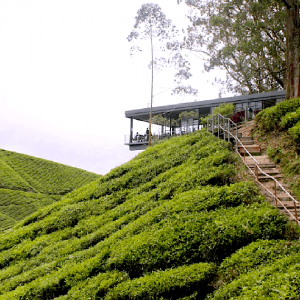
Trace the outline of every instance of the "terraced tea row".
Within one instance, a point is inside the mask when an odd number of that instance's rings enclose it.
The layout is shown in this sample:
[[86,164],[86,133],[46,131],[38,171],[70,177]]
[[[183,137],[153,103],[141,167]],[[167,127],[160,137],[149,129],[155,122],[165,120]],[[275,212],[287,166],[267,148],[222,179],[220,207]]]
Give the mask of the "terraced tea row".
[[62,195],[99,178],[100,176],[86,171],[30,156],[0,149],[0,230],[6,229],[12,226],[19,221],[41,208],[61,199]]
[[291,223],[259,195],[257,188],[250,182],[232,183],[235,176],[235,157],[231,152],[229,144],[214,137],[204,130],[190,135],[170,139],[149,148],[134,159],[95,181],[68,194],[59,201],[41,209],[23,220],[10,232],[0,235],[0,299],[172,299],[196,299],[212,293],[221,262],[243,247],[260,239],[274,239],[295,238],[299,236]]

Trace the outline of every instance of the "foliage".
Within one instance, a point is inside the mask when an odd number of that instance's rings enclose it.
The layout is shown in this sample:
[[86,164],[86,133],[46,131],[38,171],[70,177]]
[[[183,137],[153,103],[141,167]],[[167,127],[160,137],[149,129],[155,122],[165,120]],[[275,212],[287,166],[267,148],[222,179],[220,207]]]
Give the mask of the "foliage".
[[169,293],[173,293],[175,299],[195,299],[204,296],[212,290],[219,263],[241,248],[260,239],[272,239],[299,238],[298,232],[292,230],[286,218],[265,201],[254,184],[250,182],[242,182],[234,183],[235,173],[233,164],[236,160],[228,143],[213,136],[205,130],[194,133],[169,139],[149,148],[127,163],[116,168],[104,176],[64,196],[61,200],[39,210],[19,223],[11,230],[0,234],[0,299],[114,299],[118,297],[122,299],[170,299]]
[[176,299],[193,293],[195,290],[202,294],[206,294],[208,289],[207,286],[214,273],[216,268],[214,264],[202,263],[184,266],[164,271],[157,271],[143,277],[132,280],[126,281],[118,285],[108,293],[105,299],[111,299],[115,300],[120,299]]
[[[168,56],[167,58],[163,57],[155,58],[154,55],[165,53],[166,48],[165,43],[179,34],[175,27],[169,18],[168,20],[159,5],[152,3],[146,3],[148,4],[143,4],[137,13],[134,29],[127,38],[130,43],[137,40],[149,40],[150,44],[149,46],[151,53],[151,57],[149,67],[151,70],[151,97],[149,121],[149,145],[151,145],[151,140],[152,108],[154,93],[154,69],[159,70],[166,66],[174,66],[179,71],[175,75],[177,87],[173,91],[179,93],[183,91],[188,91],[195,94],[196,90],[186,88],[181,86],[182,79],[183,80],[189,79],[191,75],[189,71],[190,67],[188,62],[180,53],[176,54],[172,57]],[[131,49],[131,52],[136,51],[142,51],[139,46],[134,45]],[[160,48],[158,52],[156,45],[159,44]]]
[[288,100],[279,103],[275,106],[266,109],[260,112],[256,117],[255,135],[259,140],[261,144],[265,144],[266,151],[269,158],[280,165],[282,171],[296,196],[300,196],[300,170],[299,149],[300,141],[299,136],[300,132],[299,128],[300,128],[298,119],[299,117],[300,101],[299,97],[294,99]]
[[284,129],[287,129],[292,127],[297,124],[300,120],[300,107],[295,111],[294,111],[287,113],[281,118],[280,127]]
[[1,196],[0,215],[1,220],[0,227],[0,231],[13,226],[17,221],[21,220],[41,208],[59,200],[65,194],[98,178],[99,175],[79,169],[26,155],[4,150],[0,150],[0,198]]
[[257,114],[256,119],[256,130],[258,130],[262,132],[269,132],[275,130],[279,130],[283,129],[283,124],[285,129],[286,127],[287,118],[282,120],[288,113],[295,112],[300,106],[300,98],[294,98],[296,99],[286,100],[284,101],[276,104],[276,105],[263,110]]
[[219,271],[220,280],[221,280],[223,284],[228,283],[241,276],[242,274],[246,274],[251,271],[259,269],[261,266],[265,266],[269,265],[273,263],[277,260],[285,257],[292,254],[298,253],[300,249],[300,244],[297,242],[292,242],[284,240],[259,240],[256,242],[254,242],[247,246],[239,250],[231,256],[225,259],[220,266]]
[[272,264],[264,264],[259,268],[240,276],[240,277],[216,291],[213,297],[209,297],[208,299],[252,299],[299,299],[299,290],[300,286],[299,269],[300,263],[299,244],[297,247],[297,251],[292,250],[290,254],[286,256],[284,255],[279,255],[277,260],[276,258]]
[[190,118],[194,119],[199,117],[198,116],[197,112],[196,112],[192,110],[193,111],[185,111],[179,114],[179,119],[182,120],[186,120]]
[[36,191],[46,194],[64,195],[65,194],[98,178],[99,178],[99,175],[79,169],[42,159],[41,159],[26,155],[8,151],[0,150],[0,159],[7,164],[11,168]]
[[202,123],[205,123],[214,116],[220,114],[225,116],[228,115],[233,114],[233,113],[235,109],[234,105],[231,103],[221,103],[220,105],[214,108],[213,113],[203,118],[202,119]]
[[208,71],[218,68],[226,70],[227,76],[225,83],[228,91],[240,94],[248,94],[276,90],[284,87],[285,71],[285,52],[287,48],[285,38],[285,18],[286,16],[283,1],[273,1],[269,0],[259,1],[251,1],[229,0],[231,1],[213,0],[206,1],[200,0],[186,0],[184,1],[191,9],[188,16],[191,24],[186,31],[186,35],[183,42],[171,43],[169,47],[177,51],[179,49],[186,49],[196,53],[205,61],[205,70]]
[[153,124],[162,125],[162,126],[166,126],[167,122],[168,124],[168,120],[167,118],[162,116],[163,115],[155,115],[154,117],[153,115],[152,122]]

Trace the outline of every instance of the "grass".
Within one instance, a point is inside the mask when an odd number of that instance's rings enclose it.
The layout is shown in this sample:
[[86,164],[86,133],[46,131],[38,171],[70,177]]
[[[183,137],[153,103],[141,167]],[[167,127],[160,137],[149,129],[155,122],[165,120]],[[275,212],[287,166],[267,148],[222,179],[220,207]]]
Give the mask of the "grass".
[[4,150],[0,150],[0,221],[0,230],[4,230],[10,228],[17,222],[25,218],[39,209],[61,199],[63,195],[86,184],[99,178],[99,175],[75,168],[26,155]]
[[[104,176],[63,196],[60,200],[38,210],[15,225],[13,229],[0,235],[0,299],[188,299],[203,299],[207,297],[217,297],[216,292],[237,280],[241,280],[245,273],[235,271],[235,277],[230,276],[230,270],[239,262],[238,258],[223,264],[235,255],[247,257],[243,250],[260,241],[274,243],[293,243],[299,236],[299,232],[286,218],[265,201],[254,184],[248,181],[236,182],[237,176],[235,169],[236,159],[231,150],[231,145],[203,130],[188,135],[169,139],[150,147],[128,163],[116,168]],[[267,265],[278,265],[282,255],[278,259],[269,260]],[[244,270],[255,270],[250,259]],[[262,258],[257,264],[266,265],[266,260]]]

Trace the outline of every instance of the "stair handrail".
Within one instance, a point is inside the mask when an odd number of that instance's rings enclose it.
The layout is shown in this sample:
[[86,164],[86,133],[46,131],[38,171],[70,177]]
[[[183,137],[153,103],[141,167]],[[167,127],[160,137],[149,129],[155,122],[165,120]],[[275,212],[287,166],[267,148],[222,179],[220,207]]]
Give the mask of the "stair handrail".
[[[227,118],[222,115],[218,113],[211,118],[207,120],[207,130],[209,130],[209,121],[211,121],[211,131],[213,135],[216,128],[219,139],[220,137],[220,129],[223,130],[223,137],[225,141],[225,132],[227,132],[228,142],[230,141],[229,135],[233,137],[236,141],[235,145],[236,145],[235,149],[237,153],[241,158],[243,162],[249,170],[253,175],[257,183],[261,185],[264,189],[274,197],[276,202],[276,209],[278,206],[278,201],[287,212],[296,222],[299,227],[300,225],[300,221],[298,220],[296,204],[300,203],[278,182],[276,178],[266,173],[260,168],[258,163],[256,159],[252,156],[243,144],[238,137],[238,125],[232,121],[229,117]],[[281,188],[283,192],[287,194],[290,199],[294,202],[295,216],[289,211],[277,196],[276,188],[277,188],[276,184]],[[274,181],[274,188],[275,194],[273,193],[265,186],[259,181],[258,174],[258,170],[264,175],[268,177]],[[250,168],[245,161],[245,155],[246,151],[250,158],[254,161],[255,169],[255,174]],[[243,150],[244,156],[244,160],[238,150],[238,143],[240,144],[244,151]],[[235,135],[230,131],[230,122],[234,128]],[[223,121],[223,126],[220,125],[220,119],[224,120]],[[227,128],[226,130],[225,125],[227,119]]]

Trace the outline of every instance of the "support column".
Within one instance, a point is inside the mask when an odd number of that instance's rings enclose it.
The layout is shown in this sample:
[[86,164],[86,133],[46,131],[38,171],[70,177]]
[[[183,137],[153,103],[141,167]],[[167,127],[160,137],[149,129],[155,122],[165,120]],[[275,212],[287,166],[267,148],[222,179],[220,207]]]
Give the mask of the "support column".
[[172,120],[171,115],[169,119],[169,123],[170,137],[172,134],[172,129],[171,124],[172,126]]
[[130,136],[129,143],[132,143],[133,135],[133,118],[130,118]]
[[198,130],[200,130],[200,109],[198,109]]

